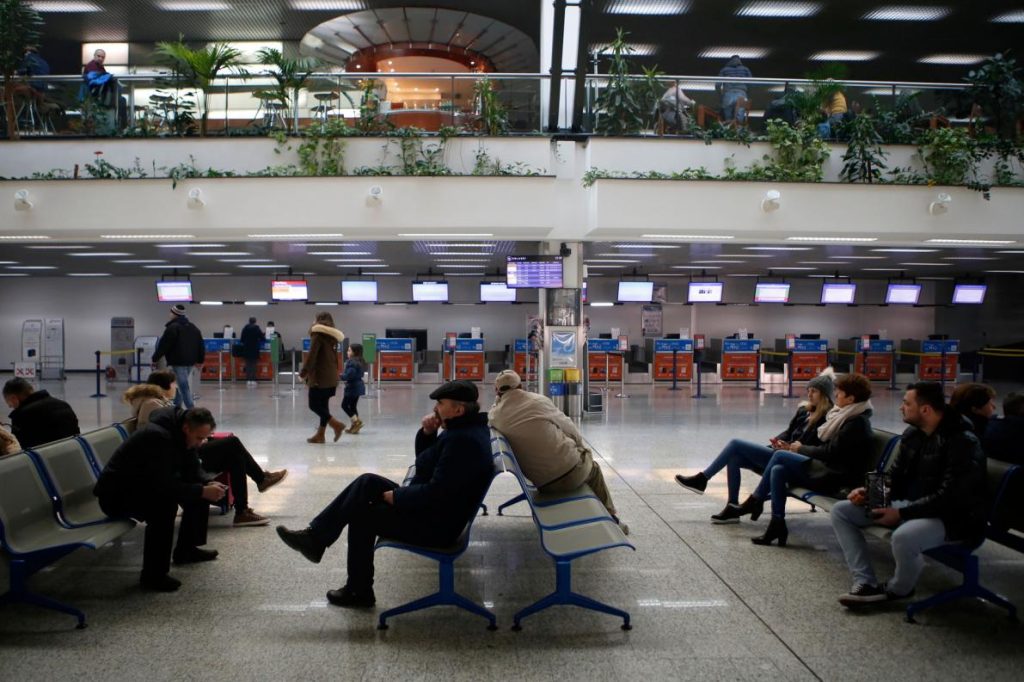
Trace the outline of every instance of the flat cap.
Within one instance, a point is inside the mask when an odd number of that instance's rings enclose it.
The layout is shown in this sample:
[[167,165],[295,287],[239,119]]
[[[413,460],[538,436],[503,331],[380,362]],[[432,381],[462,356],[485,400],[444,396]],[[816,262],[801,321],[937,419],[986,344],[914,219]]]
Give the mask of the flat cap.
[[476,386],[473,382],[466,380],[454,380],[446,383],[433,391],[428,397],[433,400],[447,399],[465,402],[476,402],[479,396],[479,392]]

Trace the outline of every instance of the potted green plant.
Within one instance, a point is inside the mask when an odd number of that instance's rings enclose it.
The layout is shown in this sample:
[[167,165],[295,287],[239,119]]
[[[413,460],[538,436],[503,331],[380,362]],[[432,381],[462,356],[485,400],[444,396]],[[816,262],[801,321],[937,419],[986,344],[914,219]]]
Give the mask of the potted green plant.
[[981,107],[982,114],[989,117],[999,137],[1009,140],[1015,140],[1017,136],[1017,122],[1024,111],[1024,81],[1021,76],[1021,71],[1007,50],[1005,53],[998,53],[984,62],[978,69],[970,71],[964,80],[970,84],[968,92],[974,103]]
[[499,99],[493,82],[489,78],[485,77],[474,83],[474,95],[478,108],[478,121],[477,126],[480,132],[492,136],[500,135],[508,132],[508,117],[506,109]]
[[258,62],[262,65],[276,67],[263,73],[273,78],[276,82],[276,87],[269,91],[262,91],[262,94],[279,103],[286,109],[292,108],[293,129],[297,134],[299,121],[298,102],[298,92],[320,64],[319,60],[309,58],[297,59],[286,58],[281,51],[274,48],[264,48],[257,52]]
[[155,52],[158,60],[173,69],[189,86],[202,90],[203,94],[200,116],[200,136],[206,136],[209,110],[210,85],[224,69],[238,65],[242,52],[224,43],[219,43],[194,50],[188,47],[183,41],[183,36],[178,41],[157,43]]
[[607,82],[597,98],[596,105],[598,117],[595,127],[596,132],[607,135],[623,135],[636,134],[644,128],[645,115],[643,98],[630,75],[629,55],[633,53],[633,48],[626,43],[627,34],[622,28],[617,29],[616,37],[608,47],[611,59],[607,76]]
[[37,42],[43,21],[37,11],[28,3],[21,0],[0,0],[0,69],[4,78],[3,98],[6,115],[6,131],[9,139],[16,140],[20,138],[14,101],[14,94],[17,83],[14,77],[22,62],[27,47]]
[[853,183],[860,182],[873,183],[881,180],[882,172],[886,167],[885,160],[887,154],[881,147],[883,139],[876,127],[875,118],[865,114],[856,117],[844,128],[849,142],[842,160],[844,164],[840,173],[841,179]]

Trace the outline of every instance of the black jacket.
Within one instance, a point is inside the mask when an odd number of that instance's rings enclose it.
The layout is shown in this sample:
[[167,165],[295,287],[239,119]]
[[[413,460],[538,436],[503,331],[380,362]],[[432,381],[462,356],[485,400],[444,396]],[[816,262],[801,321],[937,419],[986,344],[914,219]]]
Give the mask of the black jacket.
[[52,396],[45,390],[40,390],[33,393],[23,400],[18,407],[10,413],[13,434],[21,444],[22,448],[26,449],[79,434],[80,430],[76,415],[68,403]]
[[983,435],[980,434],[983,451],[987,457],[1015,464],[1024,464],[1024,417],[1012,415],[999,419],[990,419]]
[[394,508],[404,514],[416,514],[418,522],[430,527],[445,544],[454,541],[477,512],[478,506],[490,484],[494,472],[491,452],[490,435],[486,412],[450,420],[440,435],[427,435],[420,429],[416,436],[416,474],[410,484],[394,490]]
[[808,429],[808,420],[811,414],[806,406],[801,406],[797,410],[787,428],[776,436],[776,439],[789,443],[798,441],[806,445],[819,445],[820,441],[817,436],[817,428],[823,424],[825,420],[819,420]]
[[243,357],[248,360],[258,360],[260,353],[260,348],[266,337],[264,333],[257,324],[247,324],[243,329],[240,336],[240,342],[243,347]]
[[934,433],[929,436],[915,426],[908,427],[901,437],[900,448],[890,469],[892,482],[891,493],[894,500],[909,499],[914,489],[921,493],[914,499],[910,499],[910,505],[900,510],[901,519],[940,518],[945,524],[947,539],[977,541],[983,537],[986,517],[986,457],[977,438],[972,432],[970,422],[952,410],[948,410]]
[[196,502],[201,498],[204,476],[196,450],[187,448],[182,427],[183,410],[169,407],[152,411],[148,426],[135,432],[118,447],[102,472],[93,492],[99,498],[113,499],[127,497],[140,490],[158,499],[171,499],[180,503]]
[[811,458],[806,470],[811,483],[810,487],[819,492],[832,493],[848,488],[853,488],[862,484],[865,473],[870,468],[869,459],[872,453],[872,437],[873,433],[870,419],[872,412],[870,409],[858,415],[847,419],[832,438],[817,445],[802,445],[798,453]]
[[153,363],[165,357],[169,366],[190,366],[200,364],[205,360],[205,347],[200,330],[184,316],[178,316],[165,324],[165,330],[158,342],[157,347],[153,355]]

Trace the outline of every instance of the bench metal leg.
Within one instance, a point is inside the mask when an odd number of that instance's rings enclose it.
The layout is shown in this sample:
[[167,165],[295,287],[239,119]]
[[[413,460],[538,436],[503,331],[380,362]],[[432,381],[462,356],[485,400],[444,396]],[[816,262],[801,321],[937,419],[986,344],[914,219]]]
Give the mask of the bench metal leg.
[[469,612],[485,618],[489,621],[488,630],[497,630],[496,618],[493,613],[456,592],[454,584],[454,566],[452,561],[439,561],[439,588],[437,592],[427,596],[388,610],[380,614],[378,622],[378,630],[388,630],[387,619],[399,615],[432,607],[449,605],[458,607]]
[[1017,609],[1013,604],[1003,597],[980,585],[979,578],[979,565],[978,556],[970,555],[964,561],[962,566],[963,576],[963,581],[961,585],[955,588],[932,596],[926,599],[909,604],[906,610],[906,623],[916,623],[914,616],[922,611],[963,598],[978,598],[1007,610],[1009,619],[1013,622],[1018,622]]
[[499,516],[503,515],[503,510],[506,508],[527,500],[526,493],[521,493],[515,497],[510,499],[499,506],[497,512]]
[[555,591],[516,613],[513,619],[514,623],[512,629],[516,631],[521,630],[521,620],[540,611],[556,605],[571,605],[623,618],[622,630],[631,630],[630,616],[627,612],[571,591],[571,561],[556,561],[556,586]]
[[27,585],[28,578],[35,572],[50,562],[40,565],[31,565],[24,559],[11,559],[9,567],[10,577],[10,588],[8,592],[0,597],[0,605],[12,603],[25,603],[53,610],[73,616],[77,619],[77,629],[83,629],[87,626],[84,612],[71,606],[47,597],[29,591]]

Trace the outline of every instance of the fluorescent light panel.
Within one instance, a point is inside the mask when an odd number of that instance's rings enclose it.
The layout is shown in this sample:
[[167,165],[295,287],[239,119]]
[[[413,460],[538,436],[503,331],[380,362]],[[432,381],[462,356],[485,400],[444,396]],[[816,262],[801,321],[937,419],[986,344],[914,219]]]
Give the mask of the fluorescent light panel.
[[836,61],[840,62],[847,61],[851,62],[868,61],[874,60],[880,56],[880,52],[874,51],[842,50],[833,50],[831,51],[824,51],[812,54],[809,58],[812,61]]
[[47,240],[51,238],[49,236],[37,235],[0,235],[0,240],[18,241],[29,240]]
[[758,47],[716,46],[707,48],[698,53],[698,57],[712,59],[728,59],[734,55],[738,55],[742,59],[759,59],[764,58],[772,51],[768,48]]
[[[634,57],[642,57],[651,56],[657,53],[658,49],[658,45],[651,43],[628,43],[627,55]],[[604,43],[591,46],[591,51],[603,56],[607,56],[611,54],[610,44]]]
[[677,249],[681,247],[675,245],[652,244],[615,244],[614,247],[621,249]]
[[312,251],[307,253],[307,255],[318,256],[366,256],[373,255],[373,252],[367,251]]
[[67,273],[67,276],[74,277],[107,277],[111,276],[110,273]]
[[493,237],[493,233],[426,233],[419,232],[415,233],[398,233],[397,236],[402,237],[424,237],[428,238],[461,237]]
[[996,23],[1024,23],[1024,10],[1015,10],[1007,12],[995,16],[990,19],[991,22]]
[[113,262],[121,264],[151,264],[164,263],[167,261],[163,259],[129,259],[125,260],[114,260]]
[[9,269],[20,270],[53,270],[58,268],[56,266],[48,265],[39,266],[34,265],[13,265],[9,266],[5,266]]
[[662,16],[680,15],[686,13],[690,7],[690,0],[608,0],[604,9],[604,14],[619,15],[639,15]]
[[811,250],[811,247],[774,246],[750,246],[746,247],[742,247],[746,250],[775,251],[807,251]]
[[791,2],[758,0],[753,2],[749,2],[736,11],[736,16],[768,18],[797,18],[815,16],[822,8],[822,4],[817,2]]
[[83,252],[79,253],[71,253],[66,255],[73,257],[118,257],[131,256],[135,254],[125,252]]
[[101,12],[102,8],[97,3],[81,1],[62,1],[38,0],[30,3],[31,8],[41,13],[76,13]]
[[941,6],[923,6],[891,5],[877,8],[866,13],[862,18],[871,21],[936,21],[947,17],[951,12],[950,8]]
[[365,3],[361,0],[288,0],[289,7],[294,10],[301,11],[332,11],[359,10],[365,8]]
[[876,248],[871,250],[875,252],[898,253],[931,253],[937,251],[937,249],[902,248]]
[[1013,240],[995,240],[973,239],[927,239],[925,243],[950,244],[981,245],[1009,245],[1017,243]]
[[92,246],[76,245],[32,245],[25,247],[34,250],[74,250],[89,249],[93,248]]
[[155,5],[160,9],[164,11],[174,12],[193,11],[226,11],[231,9],[232,7],[229,3],[215,0],[156,0]]
[[920,63],[934,65],[949,65],[960,66],[977,64],[985,60],[988,56],[976,54],[959,54],[945,53],[925,56],[917,60]]
[[191,265],[176,265],[166,264],[164,265],[146,265],[142,267],[145,269],[158,269],[163,270],[186,269],[192,269],[195,267]]
[[643,234],[642,238],[657,239],[686,240],[730,240],[736,237],[729,235],[713,235],[691,234]]
[[[137,239],[147,240],[150,239],[195,239],[195,234],[101,234],[99,238],[104,239],[124,240]],[[190,245],[194,247],[199,245]]]
[[316,238],[320,237],[329,238],[344,237],[343,233],[257,233],[255,234],[248,234],[247,237],[255,239],[279,239],[302,238]]
[[227,244],[213,244],[209,243],[203,244],[175,244],[157,244],[157,248],[225,248]]
[[829,237],[807,236],[786,237],[786,241],[801,241],[849,243],[876,242],[879,238],[871,237]]

